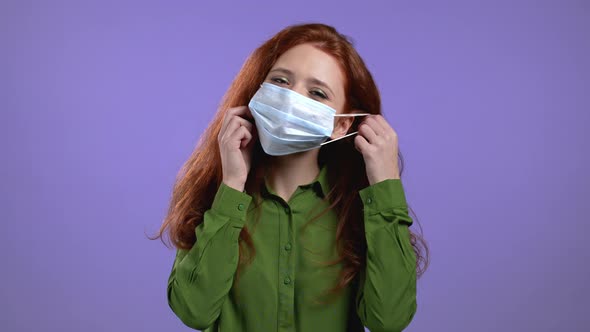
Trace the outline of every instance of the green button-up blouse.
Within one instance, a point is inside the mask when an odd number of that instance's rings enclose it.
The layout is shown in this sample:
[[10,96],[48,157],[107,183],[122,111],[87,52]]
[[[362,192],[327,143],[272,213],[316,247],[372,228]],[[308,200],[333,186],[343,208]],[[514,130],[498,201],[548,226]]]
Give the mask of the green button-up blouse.
[[[410,323],[416,311],[416,258],[410,242],[409,227],[411,223],[401,179],[388,179],[362,189],[359,193],[364,209],[364,222],[367,247],[366,266],[335,301],[325,305],[314,301],[337,282],[341,265],[322,266],[321,263],[337,258],[336,241],[337,214],[331,209],[302,230],[301,226],[309,220],[311,210],[321,211],[330,204],[324,199],[329,190],[326,165],[313,182],[298,187],[287,203],[267,185],[262,194],[259,221],[255,223],[256,211],[250,195],[221,183],[210,209],[204,214],[204,222],[195,228],[197,243],[189,250],[178,249],[168,281],[167,294],[169,306],[185,325],[208,332],[219,331],[317,331],[321,332],[362,331],[364,325],[373,332],[386,331],[401,331]],[[238,237],[243,225],[248,225],[256,252],[253,261],[241,271],[238,284],[233,285],[238,262]]]

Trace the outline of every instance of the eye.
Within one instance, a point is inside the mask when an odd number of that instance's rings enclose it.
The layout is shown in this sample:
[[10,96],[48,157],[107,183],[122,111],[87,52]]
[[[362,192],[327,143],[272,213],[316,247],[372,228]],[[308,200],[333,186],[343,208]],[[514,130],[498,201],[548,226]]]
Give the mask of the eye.
[[274,77],[270,79],[272,80],[270,81],[272,81],[279,84],[289,84],[288,80],[286,78],[282,77]]
[[315,90],[311,90],[310,93],[311,94],[314,96],[318,97],[322,99],[328,99],[327,95],[321,90],[317,89],[313,89]]

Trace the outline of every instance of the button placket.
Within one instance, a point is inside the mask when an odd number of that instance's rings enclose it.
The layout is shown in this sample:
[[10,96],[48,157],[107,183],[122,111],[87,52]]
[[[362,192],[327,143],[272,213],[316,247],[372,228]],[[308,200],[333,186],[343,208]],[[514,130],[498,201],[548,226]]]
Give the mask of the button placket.
[[278,261],[279,276],[278,294],[279,301],[278,316],[280,329],[285,331],[293,329],[295,325],[291,314],[294,310],[294,260],[291,254],[292,244],[293,220],[292,210],[284,200],[280,205],[277,201],[277,211],[279,231],[279,250]]

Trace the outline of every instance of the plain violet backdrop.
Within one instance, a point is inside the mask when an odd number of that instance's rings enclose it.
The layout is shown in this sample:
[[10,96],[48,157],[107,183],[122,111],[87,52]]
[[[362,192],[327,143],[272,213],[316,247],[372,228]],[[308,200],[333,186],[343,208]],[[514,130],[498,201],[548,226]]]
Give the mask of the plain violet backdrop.
[[384,114],[399,135],[399,143],[407,165],[402,178],[410,205],[416,212],[431,250],[431,266],[418,285],[418,312],[406,331],[590,331],[589,246],[590,185],[589,168],[590,72],[590,1],[380,1],[215,1],[0,1],[0,133],[2,148],[0,199],[1,222],[0,331],[189,331],[167,306],[166,284],[175,254],[159,241],[149,241],[144,234],[154,234],[164,218],[176,174],[212,118],[223,94],[251,51],[288,24],[322,21],[350,36],[375,77],[382,94]]

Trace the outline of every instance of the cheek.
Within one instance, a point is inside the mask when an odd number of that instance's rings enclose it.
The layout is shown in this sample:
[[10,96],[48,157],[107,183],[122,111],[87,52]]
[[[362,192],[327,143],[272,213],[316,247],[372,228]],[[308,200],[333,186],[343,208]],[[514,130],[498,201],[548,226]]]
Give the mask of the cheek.
[[334,100],[328,104],[331,107],[336,110],[336,114],[343,114],[347,113],[347,109],[344,101],[338,100]]

